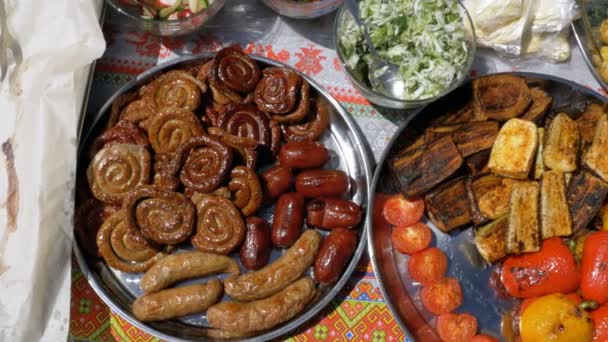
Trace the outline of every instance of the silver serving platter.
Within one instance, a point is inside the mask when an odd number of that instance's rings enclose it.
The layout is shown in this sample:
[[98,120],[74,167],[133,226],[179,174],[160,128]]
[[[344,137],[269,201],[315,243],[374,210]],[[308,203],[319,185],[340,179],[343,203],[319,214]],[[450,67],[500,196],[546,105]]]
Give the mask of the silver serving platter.
[[[89,259],[84,256],[78,242],[74,242],[74,251],[77,260],[87,280],[94,290],[111,309],[119,314],[132,325],[154,336],[167,341],[209,341],[204,332],[207,322],[205,314],[197,314],[174,320],[146,323],[138,321],[131,313],[130,306],[134,299],[142,293],[138,285],[142,274],[125,273],[110,268],[102,261]],[[300,72],[299,74],[310,83],[313,96],[323,98],[330,106],[330,127],[320,140],[330,151],[330,160],[325,167],[340,169],[346,172],[351,178],[350,195],[353,201],[361,205],[366,213],[369,200],[369,189],[371,182],[371,152],[359,128],[354,120],[334,98],[316,82]],[[318,295],[304,311],[291,320],[247,340],[248,341],[264,341],[274,339],[287,334],[294,334],[304,324],[320,312],[335,296],[343,287],[353,271],[365,248],[366,240],[367,220],[365,216],[359,231],[360,238],[354,254],[339,280],[331,286],[318,286]],[[213,52],[200,55],[184,57],[161,64],[141,74],[118,90],[105,104],[93,119],[93,124],[84,130],[82,139],[79,144],[79,164],[85,163],[87,147],[107,121],[112,103],[118,96],[136,88],[160,73],[191,62],[208,60],[214,57]],[[257,56],[251,56],[262,66],[279,66],[292,68],[287,65]],[[257,214],[271,221],[273,208],[267,207]],[[271,263],[285,251],[274,248],[271,255]],[[201,278],[186,283],[203,282],[207,279]],[[238,261],[238,251],[231,255]],[[85,169],[87,165],[79,165],[79,170]],[[328,232],[318,231],[324,235]]]
[[599,26],[604,19],[608,19],[608,1],[604,0],[577,0],[581,13],[581,18],[575,21],[571,24],[575,38],[583,55],[585,61],[594,77],[603,88],[608,91],[608,83],[599,75],[598,66],[594,61],[600,54],[599,52],[602,45],[598,38]]
[[[432,245],[441,249],[447,254],[449,266],[447,274],[460,280],[463,294],[463,305],[456,311],[472,313],[477,319],[479,324],[479,331],[497,337],[501,337],[501,319],[518,304],[516,300],[500,296],[491,283],[496,280],[498,265],[487,265],[478,253],[473,241],[473,232],[472,225],[444,234],[425,217],[424,222],[432,229],[434,234]],[[384,299],[399,325],[411,340],[424,341],[440,341],[435,331],[434,316],[423,308],[419,295],[420,285],[412,280],[407,271],[408,257],[393,250],[390,234],[392,230],[374,226],[367,230],[368,248],[372,264]],[[471,85],[469,81],[441,99],[414,113],[397,131],[381,157],[372,182],[371,192],[398,193],[389,171],[388,161],[396,152],[410,144],[430,123],[433,118],[450,111],[460,108],[471,97]],[[514,72],[509,74],[525,77],[539,84],[553,97],[552,107],[548,114],[563,112],[574,114],[581,113],[589,102],[608,103],[607,98],[583,86],[561,78],[542,74],[519,72]],[[367,225],[372,227],[372,215],[369,215]],[[369,211],[373,213],[373,206],[370,202]]]

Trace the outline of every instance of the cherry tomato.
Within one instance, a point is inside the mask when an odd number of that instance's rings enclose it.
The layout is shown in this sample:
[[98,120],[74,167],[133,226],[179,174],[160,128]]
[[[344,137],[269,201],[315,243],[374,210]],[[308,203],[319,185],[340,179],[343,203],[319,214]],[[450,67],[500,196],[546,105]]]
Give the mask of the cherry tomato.
[[603,342],[608,341],[608,305],[602,305],[597,309],[591,312],[591,317],[593,321],[594,325],[594,333],[593,342]]
[[408,268],[411,278],[422,284],[427,284],[439,281],[444,277],[447,270],[448,263],[446,255],[438,248],[432,247],[417,253],[411,256],[408,262]]
[[424,286],[421,292],[422,303],[428,311],[436,315],[445,314],[451,312],[457,308],[462,304],[462,292],[461,287],[457,279],[451,277],[447,277],[437,282]]
[[543,241],[541,251],[508,257],[503,264],[501,272],[501,280],[505,288],[510,296],[518,298],[527,298],[555,293],[569,293],[574,291],[578,288],[580,276],[575,259],[568,247],[564,244],[560,238],[556,237]]
[[439,316],[437,320],[437,330],[440,337],[443,342],[455,342],[470,341],[476,333],[478,325],[477,320],[475,317],[467,313],[458,314],[452,313],[447,313]]
[[474,336],[468,341],[471,342],[499,342],[499,340],[491,336],[483,334],[479,334]]
[[428,247],[431,242],[432,237],[432,233],[429,227],[425,224],[421,222],[418,222],[409,226],[401,226],[397,227],[392,231],[391,238],[394,247],[401,253],[408,254],[410,255],[418,252]]
[[424,213],[424,202],[422,198],[413,198],[407,199],[401,194],[396,194],[387,200],[383,208],[383,215],[388,222],[395,226],[409,226],[419,221]]

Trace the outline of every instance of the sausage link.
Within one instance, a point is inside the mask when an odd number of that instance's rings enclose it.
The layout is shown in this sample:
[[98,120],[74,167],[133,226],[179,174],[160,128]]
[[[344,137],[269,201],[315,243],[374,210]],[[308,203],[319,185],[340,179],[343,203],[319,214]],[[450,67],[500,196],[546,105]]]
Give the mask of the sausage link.
[[322,284],[329,284],[333,283],[339,278],[351,257],[357,245],[357,235],[352,231],[343,228],[339,228],[332,231],[325,239],[322,244],[319,252],[315,260],[313,270],[315,279]]
[[288,286],[279,292],[267,298],[247,303],[242,303],[231,301],[222,302],[209,308],[207,312],[208,321],[211,327],[221,329],[226,331],[243,332],[259,331],[271,328],[292,318],[302,311],[310,302],[314,297],[316,293],[316,288],[313,280],[309,277],[304,277]]
[[262,173],[261,176],[266,194],[270,199],[276,198],[282,194],[288,191],[291,186],[293,182],[293,174],[290,168],[280,165],[275,165]]
[[289,247],[298,239],[301,233],[304,222],[305,214],[305,199],[301,194],[293,192],[281,195],[276,203],[272,226],[272,241],[275,246],[284,248]]
[[360,223],[362,216],[362,211],[359,205],[351,201],[335,198],[321,198],[309,202],[307,206],[307,224],[321,229],[348,228],[354,228]]
[[326,147],[319,143],[308,141],[302,141],[300,142],[289,142],[284,144],[281,148],[278,157],[280,164],[292,168],[299,169],[318,168],[323,166],[329,159],[329,153]]
[[257,271],[250,272],[237,276],[231,276],[224,281],[225,292],[233,299],[239,301],[250,301],[270,296],[280,291],[295,280],[301,277],[307,269],[311,266],[319,248],[321,240],[320,234],[314,230],[305,230],[293,246],[286,251],[282,256],[272,263]]
[[153,321],[164,320],[204,311],[212,305],[218,302],[221,298],[223,290],[222,283],[219,279],[213,279],[205,284],[198,284],[164,290],[159,292],[142,296],[136,299],[132,306],[133,313],[138,320],[143,321]]
[[272,247],[271,238],[271,232],[269,224],[261,218],[257,217],[250,217],[246,219],[247,231],[245,241],[240,250],[240,260],[244,267],[250,270],[255,270],[259,269],[267,264],[269,259]]
[[321,197],[341,197],[348,189],[349,183],[349,179],[346,173],[340,170],[314,169],[316,170],[307,170],[300,173],[296,178],[295,184],[297,192],[308,198]]

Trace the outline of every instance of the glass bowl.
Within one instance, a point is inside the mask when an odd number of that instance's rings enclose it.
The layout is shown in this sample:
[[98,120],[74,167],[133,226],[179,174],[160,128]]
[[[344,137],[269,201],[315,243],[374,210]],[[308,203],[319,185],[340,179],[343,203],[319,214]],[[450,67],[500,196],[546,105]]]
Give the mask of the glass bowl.
[[121,15],[128,18],[128,23],[136,29],[146,31],[159,36],[175,36],[188,34],[194,32],[216,15],[225,4],[225,0],[215,0],[205,9],[194,14],[189,17],[172,20],[146,19],[140,16],[137,7],[125,5],[119,0],[106,0],[112,8]]
[[349,10],[344,5],[338,12],[334,27],[334,38],[337,54],[341,64],[352,82],[355,86],[366,99],[372,103],[380,106],[397,109],[409,109],[423,106],[440,98],[459,86],[462,82],[468,78],[476,52],[476,39],[471,18],[465,7],[458,0],[458,6],[464,23],[465,39],[467,46],[467,56],[465,61],[462,66],[463,71],[460,77],[454,80],[449,86],[436,96],[418,100],[404,100],[383,94],[372,89],[370,85],[358,78],[345,62],[345,57],[342,52],[339,42],[346,19],[354,20]]
[[319,17],[329,13],[335,10],[342,5],[343,0],[324,0],[307,2],[309,1],[281,0],[262,0],[263,3],[281,15],[298,19],[310,19]]

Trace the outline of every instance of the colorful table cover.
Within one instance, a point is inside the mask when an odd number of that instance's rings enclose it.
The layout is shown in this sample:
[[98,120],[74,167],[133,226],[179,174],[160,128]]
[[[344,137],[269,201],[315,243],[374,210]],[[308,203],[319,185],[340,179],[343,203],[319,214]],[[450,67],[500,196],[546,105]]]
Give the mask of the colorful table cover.
[[[323,86],[353,115],[363,132],[377,161],[393,133],[411,112],[376,107],[369,104],[352,85],[344,72],[334,49],[333,28],[335,13],[313,20],[295,20],[278,16],[258,1],[248,0],[229,0],[222,11],[202,31],[189,36],[174,38],[160,38],[134,29],[117,13],[109,11],[103,26],[107,47],[105,54],[97,63],[86,115],[94,115],[114,91],[143,71],[160,63],[181,56],[212,51],[231,45],[238,45],[248,52],[286,63],[309,75]],[[408,341],[384,302],[368,257],[364,255],[348,283],[336,298],[298,334],[287,339],[290,341]],[[71,321],[69,340],[75,341],[159,341],[131,325],[107,307],[94,292],[74,260],[72,274]],[[560,76],[585,85],[598,91],[603,91],[588,70],[577,47],[572,41],[572,56],[568,62],[560,64],[548,64],[540,60],[507,61],[488,51],[478,51],[471,76],[503,71],[532,71]]]

